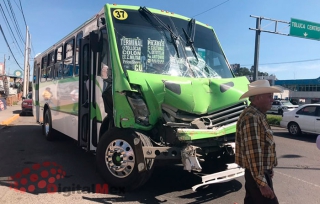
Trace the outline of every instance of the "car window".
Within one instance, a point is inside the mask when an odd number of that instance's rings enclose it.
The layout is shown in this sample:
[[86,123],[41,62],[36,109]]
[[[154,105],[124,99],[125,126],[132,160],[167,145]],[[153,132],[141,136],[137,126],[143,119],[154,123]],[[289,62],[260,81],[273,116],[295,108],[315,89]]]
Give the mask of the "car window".
[[287,106],[291,106],[294,105],[290,102],[288,101],[284,101],[283,100],[282,105]]
[[319,118],[320,114],[320,107],[317,107],[316,117],[317,115]]
[[298,113],[296,114],[303,115],[315,116],[316,110],[316,106],[307,106],[303,108],[296,112]]

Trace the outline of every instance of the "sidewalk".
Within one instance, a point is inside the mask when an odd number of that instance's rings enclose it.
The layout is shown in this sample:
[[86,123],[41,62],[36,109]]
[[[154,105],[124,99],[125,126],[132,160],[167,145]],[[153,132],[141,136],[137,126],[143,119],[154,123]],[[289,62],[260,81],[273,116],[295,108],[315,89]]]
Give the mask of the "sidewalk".
[[0,111],[0,129],[8,125],[14,121],[18,118],[21,111],[21,101],[18,101],[17,105],[9,106],[7,106],[7,109],[2,111]]

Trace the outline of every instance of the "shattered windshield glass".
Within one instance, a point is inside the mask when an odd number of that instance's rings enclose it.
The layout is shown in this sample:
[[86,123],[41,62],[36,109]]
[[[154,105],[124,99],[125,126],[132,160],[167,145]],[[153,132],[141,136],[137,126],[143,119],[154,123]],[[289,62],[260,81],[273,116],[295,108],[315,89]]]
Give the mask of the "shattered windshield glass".
[[[233,76],[228,66],[224,55],[212,30],[198,24],[192,23],[190,28],[190,22],[183,20],[160,15],[155,16],[141,12],[130,10],[125,10],[128,14],[128,18],[124,20],[118,20],[114,18],[114,24],[117,41],[119,55],[124,71],[128,70],[149,73],[184,77],[207,78],[232,78]],[[191,29],[193,33],[188,32]],[[191,43],[190,38],[193,38]]]

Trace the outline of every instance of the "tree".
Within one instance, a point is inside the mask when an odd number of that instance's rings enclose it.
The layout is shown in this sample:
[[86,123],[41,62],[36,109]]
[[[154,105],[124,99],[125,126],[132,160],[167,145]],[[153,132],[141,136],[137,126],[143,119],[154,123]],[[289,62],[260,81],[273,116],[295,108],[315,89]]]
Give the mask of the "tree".
[[235,75],[236,73],[236,76],[244,76],[251,75],[251,73],[249,69],[245,67],[241,67],[236,71]]
[[[249,71],[249,69],[245,67],[241,67],[235,71],[235,75],[238,76],[253,76],[254,72],[254,68],[253,65]],[[269,73],[266,72],[262,72],[258,71],[258,76],[269,76]]]

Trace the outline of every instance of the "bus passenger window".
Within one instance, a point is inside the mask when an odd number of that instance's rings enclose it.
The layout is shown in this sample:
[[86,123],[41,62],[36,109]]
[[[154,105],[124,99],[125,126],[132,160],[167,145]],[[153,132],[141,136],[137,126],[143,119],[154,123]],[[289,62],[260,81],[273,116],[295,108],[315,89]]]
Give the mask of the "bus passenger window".
[[77,34],[76,38],[75,53],[75,71],[74,69],[75,76],[78,76],[79,74],[79,54],[80,44],[80,40],[83,36],[83,33],[81,32]]
[[55,57],[56,57],[54,68],[55,66],[54,70],[55,74],[54,75],[55,79],[59,79],[63,76],[62,73],[63,73],[62,70],[63,63],[62,59],[62,55],[63,47],[61,46],[56,49]]
[[47,65],[47,56],[45,56],[42,58],[41,69],[41,82],[42,82],[46,81],[47,77],[47,69],[46,71]]
[[74,59],[73,61],[74,53],[74,39],[73,39],[69,41],[65,44],[65,56],[64,63],[63,76],[66,77],[72,77],[73,75]]
[[47,73],[47,80],[52,80],[54,75],[54,64],[55,60],[54,51],[52,51],[52,52],[48,54],[48,58]]

